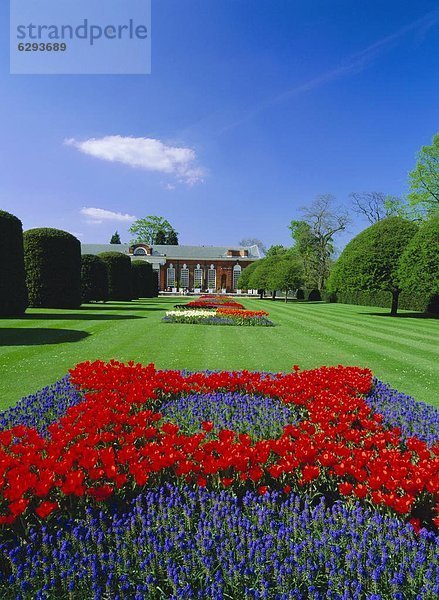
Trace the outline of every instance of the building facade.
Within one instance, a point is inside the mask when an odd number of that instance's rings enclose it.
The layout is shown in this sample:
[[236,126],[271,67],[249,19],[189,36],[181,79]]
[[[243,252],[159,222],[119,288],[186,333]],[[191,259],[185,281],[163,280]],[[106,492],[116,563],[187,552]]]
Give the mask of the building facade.
[[99,254],[103,252],[113,251],[125,253],[133,260],[144,260],[152,264],[153,269],[158,273],[159,291],[175,291],[188,290],[198,292],[236,292],[238,288],[238,280],[243,268],[262,257],[257,246],[239,247],[195,246],[173,245],[151,245],[139,243],[134,245],[120,244],[81,244],[82,254]]

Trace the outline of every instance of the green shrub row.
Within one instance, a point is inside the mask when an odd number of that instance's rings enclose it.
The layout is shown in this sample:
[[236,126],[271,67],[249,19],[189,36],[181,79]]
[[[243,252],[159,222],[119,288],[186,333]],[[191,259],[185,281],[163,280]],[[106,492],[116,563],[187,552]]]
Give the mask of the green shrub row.
[[0,211],[0,317],[22,316],[28,306],[39,308],[79,308],[82,303],[93,301],[120,300],[128,300],[141,297],[153,297],[158,295],[158,279],[150,264],[143,261],[131,261],[130,257],[118,252],[107,252],[98,256],[90,255],[81,256],[81,244],[76,237],[65,231],[49,228],[39,228],[28,230],[23,234],[21,221],[16,217],[4,211]]
[[318,301],[322,300],[321,292],[317,289],[302,289],[302,288],[297,290],[296,295],[296,300]]
[[[392,298],[391,292],[378,290],[376,291],[361,291],[339,292],[324,292],[323,299],[328,302],[335,302],[339,303],[387,308],[390,306]],[[430,313],[439,314],[439,295],[431,296],[421,293],[402,291],[399,296],[399,308],[405,310],[410,310]]]

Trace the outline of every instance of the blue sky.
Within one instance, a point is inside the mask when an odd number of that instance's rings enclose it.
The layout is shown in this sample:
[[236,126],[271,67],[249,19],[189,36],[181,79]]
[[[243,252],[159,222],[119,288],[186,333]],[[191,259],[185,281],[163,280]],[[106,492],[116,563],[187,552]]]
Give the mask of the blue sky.
[[[332,193],[340,204],[347,204],[349,192],[375,190],[397,195],[407,192],[407,172],[413,167],[417,150],[431,139],[439,124],[439,83],[437,57],[439,52],[439,11],[436,1],[274,0],[152,0],[152,71],[151,75],[81,76],[9,75],[8,3],[0,4],[0,99],[0,207],[20,217],[25,229],[42,226],[62,228],[78,235],[83,242],[105,243],[117,228],[124,242],[129,241],[130,218],[154,214],[166,217],[180,233],[181,244],[236,244],[243,237],[257,237],[269,244],[290,242],[288,224],[318,194]],[[367,224],[356,217],[348,232],[338,240],[340,246]]]

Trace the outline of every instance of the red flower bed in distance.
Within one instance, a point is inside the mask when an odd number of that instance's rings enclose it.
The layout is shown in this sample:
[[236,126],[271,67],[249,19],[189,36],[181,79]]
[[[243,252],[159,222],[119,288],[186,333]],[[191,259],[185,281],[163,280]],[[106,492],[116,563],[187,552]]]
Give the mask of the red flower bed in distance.
[[[32,429],[21,425],[0,433],[0,523],[12,523],[17,517],[34,512],[43,518],[65,503],[66,498],[86,496],[100,502],[110,496],[179,477],[200,486],[221,487],[255,486],[261,494],[271,489],[318,491],[362,500],[413,519],[421,517],[421,523],[438,526],[439,468],[439,443],[430,449],[416,437],[403,442],[398,429],[384,429],[380,415],[372,413],[361,396],[370,390],[373,376],[369,370],[352,367],[326,367],[300,372],[297,367],[289,374],[268,374],[245,372],[228,372],[183,374],[178,371],[157,371],[153,365],[96,362],[79,364],[71,373],[72,380],[85,394],[85,401],[68,409],[65,415],[49,427],[49,437],[45,439]],[[280,438],[254,442],[249,435],[226,430],[220,431],[216,439],[205,439],[212,423],[200,423],[200,432],[191,436],[182,435],[177,425],[168,422],[159,426],[161,401],[188,393],[207,393],[216,391],[234,391],[267,396],[303,407],[305,417],[299,424],[286,426]]]
[[216,295],[212,295],[206,294],[197,299],[190,302],[186,304],[187,307],[194,308],[214,308],[227,307],[237,309],[244,309],[243,305],[230,298],[226,296]]

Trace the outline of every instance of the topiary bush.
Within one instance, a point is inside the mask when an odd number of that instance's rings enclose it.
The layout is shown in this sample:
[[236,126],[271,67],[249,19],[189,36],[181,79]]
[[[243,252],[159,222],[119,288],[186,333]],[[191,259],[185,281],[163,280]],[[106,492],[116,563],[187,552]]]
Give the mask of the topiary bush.
[[147,297],[158,297],[159,293],[159,275],[158,271],[154,270],[153,271],[153,277],[152,282],[151,295]]
[[108,274],[106,265],[102,259],[98,256],[89,254],[84,254],[81,259],[81,287],[82,303],[88,303],[94,301],[107,301],[109,297],[108,280]]
[[135,260],[131,262],[132,274],[133,296],[139,298],[153,297],[155,295],[155,281],[151,264],[142,260]]
[[128,301],[132,299],[132,287],[131,274],[131,260],[129,256],[119,252],[104,252],[98,255],[106,265],[108,276],[109,298],[111,300]]
[[313,289],[309,292],[308,297],[308,301],[321,301],[321,294],[319,290],[317,289]]
[[23,315],[28,305],[28,300],[25,277],[22,223],[18,218],[7,212],[0,210],[0,317],[20,316]]
[[[324,298],[327,302],[349,304],[367,306],[388,308],[391,303],[392,297],[391,292],[381,291],[358,291],[356,292],[326,292]],[[424,312],[439,313],[439,296],[430,297],[429,295],[418,292],[409,292],[404,290],[400,293],[398,307],[399,309]]]
[[24,233],[24,248],[26,275],[26,281],[29,297],[29,305],[33,307],[46,308],[78,308],[81,304],[81,248],[79,240],[68,232],[56,229],[46,228],[30,229]]
[[305,298],[305,294],[303,289],[298,289],[296,293],[296,299],[299,300],[304,300]]
[[411,294],[416,298],[423,297],[423,303],[426,304],[424,310],[436,312],[439,301],[439,215],[421,224],[419,230],[409,243],[401,257],[398,269],[399,284],[406,295]]
[[391,314],[396,316],[399,296],[401,290],[398,279],[398,268],[401,257],[408,244],[417,232],[417,225],[399,217],[389,217],[370,226],[350,241],[335,264],[328,281],[328,291],[338,292],[391,292]]

